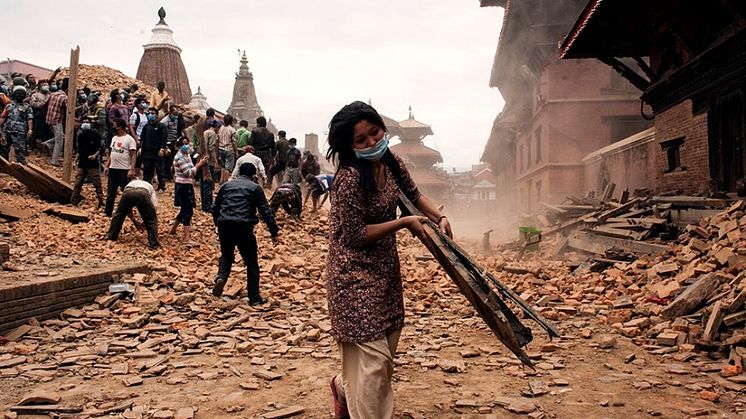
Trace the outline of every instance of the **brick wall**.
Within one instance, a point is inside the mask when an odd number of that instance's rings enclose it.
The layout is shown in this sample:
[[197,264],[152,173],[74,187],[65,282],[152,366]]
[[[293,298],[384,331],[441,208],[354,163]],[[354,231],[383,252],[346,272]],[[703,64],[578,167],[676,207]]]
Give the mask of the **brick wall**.
[[656,177],[648,174],[655,171],[660,147],[657,142],[655,136],[652,131],[649,135],[636,135],[607,147],[591,154],[584,159],[585,191],[595,191],[597,196],[602,193],[607,183],[615,183],[616,187],[613,197],[619,198],[624,189],[629,189],[631,194],[636,189],[648,188],[653,192],[656,188]]
[[659,143],[668,140],[684,137],[684,142],[680,147],[680,163],[686,169],[667,173],[668,165],[668,159],[666,153],[662,152],[658,153],[657,162],[654,172],[649,174],[655,177],[658,191],[665,191],[682,189],[684,194],[695,194],[707,190],[710,178],[709,163],[707,112],[697,115],[692,114],[692,100],[686,100],[657,115],[655,119],[656,137]]
[[16,286],[10,285],[0,289],[0,333],[5,333],[27,322],[32,318],[39,320],[52,318],[56,316],[67,308],[81,306],[92,302],[97,296],[105,294],[113,280],[114,275],[128,273],[149,272],[150,268],[146,265],[140,264],[133,264],[125,266],[110,268],[100,269],[83,274],[69,275],[40,282]]

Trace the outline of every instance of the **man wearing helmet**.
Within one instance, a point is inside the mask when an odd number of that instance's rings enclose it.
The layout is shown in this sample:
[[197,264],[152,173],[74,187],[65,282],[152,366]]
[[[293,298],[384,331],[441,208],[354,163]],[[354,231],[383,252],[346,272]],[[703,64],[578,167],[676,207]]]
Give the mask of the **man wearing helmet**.
[[9,159],[10,146],[14,147],[16,159],[20,164],[26,164],[26,140],[33,135],[32,122],[33,124],[33,112],[31,106],[26,102],[27,94],[26,88],[22,86],[15,86],[11,94],[12,101],[6,106],[0,117],[0,125],[3,131],[3,137],[0,141],[0,154],[3,158]]

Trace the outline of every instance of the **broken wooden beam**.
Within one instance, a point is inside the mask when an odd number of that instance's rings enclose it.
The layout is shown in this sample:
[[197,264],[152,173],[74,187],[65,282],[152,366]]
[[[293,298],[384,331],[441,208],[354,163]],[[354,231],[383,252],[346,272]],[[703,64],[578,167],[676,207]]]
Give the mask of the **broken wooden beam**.
[[90,219],[87,213],[80,210],[58,206],[53,206],[48,208],[43,211],[44,213],[58,217],[69,221],[75,223],[89,222]]
[[[438,233],[436,224],[430,222],[423,224],[423,234],[418,237],[433,255],[498,339],[526,365],[533,368],[533,363],[522,348],[532,340],[531,330],[521,324],[515,315],[485,282],[479,283],[453,250]],[[400,192],[400,208],[405,214],[421,215],[420,211]]]
[[719,276],[711,273],[701,277],[685,289],[675,300],[670,303],[662,310],[661,315],[665,318],[671,320],[677,317],[691,313],[706,300],[708,296],[718,288],[720,284]]
[[0,204],[0,218],[10,221],[16,221],[30,217],[32,215],[30,211],[25,210],[16,208],[5,204]]
[[706,208],[715,208],[724,209],[728,207],[728,201],[724,199],[718,199],[698,197],[688,196],[655,196],[651,198],[651,203],[671,204],[675,207]]
[[656,254],[666,252],[669,248],[667,246],[639,241],[619,238],[600,235],[582,231],[576,231],[568,236],[568,241],[567,245],[572,248],[595,254],[605,255],[607,250],[613,247],[618,248],[630,253],[647,254]]
[[51,202],[69,203],[72,195],[72,185],[66,182],[61,181],[41,168],[30,163],[23,165],[16,163],[11,163],[0,156],[0,171],[4,172],[14,177],[31,191],[37,194],[42,198]]

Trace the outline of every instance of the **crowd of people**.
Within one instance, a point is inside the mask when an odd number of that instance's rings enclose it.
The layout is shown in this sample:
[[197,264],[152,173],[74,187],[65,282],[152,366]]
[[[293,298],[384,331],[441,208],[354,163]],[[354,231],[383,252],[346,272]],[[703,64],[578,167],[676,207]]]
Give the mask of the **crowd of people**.
[[[104,101],[102,93],[85,88],[78,90],[75,100],[75,158],[77,169],[71,204],[78,205],[84,183],[89,180],[95,191],[99,206],[111,220],[106,239],[117,240],[125,220],[130,217],[137,229],[147,231],[149,248],[158,248],[158,196],[173,182],[173,204],[180,209],[171,223],[170,234],[175,234],[182,225],[185,245],[193,245],[190,226],[196,204],[195,184],[199,187],[200,209],[212,215],[220,243],[218,270],[211,292],[220,297],[234,263],[236,247],[245,264],[249,305],[256,306],[267,302],[260,294],[257,243],[254,228],[261,221],[265,223],[275,245],[280,233],[275,217],[282,208],[290,219],[298,219],[309,200],[314,212],[330,198],[327,285],[331,331],[341,352],[341,372],[330,380],[336,418],[390,418],[393,414],[393,359],[404,322],[403,296],[395,232],[405,228],[417,237],[423,234],[424,224],[431,223],[450,236],[450,223],[437,206],[420,192],[402,160],[390,151],[383,118],[369,105],[359,101],[348,105],[335,114],[329,125],[329,148],[326,158],[338,167],[335,175],[322,173],[317,156],[297,149],[297,140],[280,130],[275,138],[264,117],[258,117],[252,130],[246,120],[237,121],[229,114],[220,118],[212,108],[205,115],[186,119],[169,95],[161,81],[150,97],[139,93],[136,85],[110,91]],[[0,80],[1,127],[0,154],[7,160],[12,149],[19,164],[25,164],[28,151],[35,150],[49,155],[51,165],[59,165],[63,153],[65,114],[72,101],[67,96],[68,79],[36,81],[31,75],[14,78],[10,85]],[[424,216],[395,216],[400,192],[409,198]],[[101,174],[107,177],[107,190],[104,198]],[[141,221],[133,213],[136,208]]]

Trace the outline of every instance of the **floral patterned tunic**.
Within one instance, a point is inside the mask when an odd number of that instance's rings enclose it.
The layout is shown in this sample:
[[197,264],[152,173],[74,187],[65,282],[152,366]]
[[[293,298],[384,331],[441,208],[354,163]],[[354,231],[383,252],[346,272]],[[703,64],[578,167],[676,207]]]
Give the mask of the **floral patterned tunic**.
[[[404,321],[404,311],[400,268],[394,233],[372,244],[365,244],[366,224],[375,224],[395,220],[399,188],[390,169],[385,166],[385,184],[375,193],[365,192],[359,184],[360,174],[355,168],[341,168],[335,177],[329,220],[330,224],[330,237],[326,285],[333,338],[345,343],[365,343],[385,338],[387,332],[402,329]],[[414,202],[421,196],[401,159],[395,156],[401,169],[403,190],[407,197]]]

